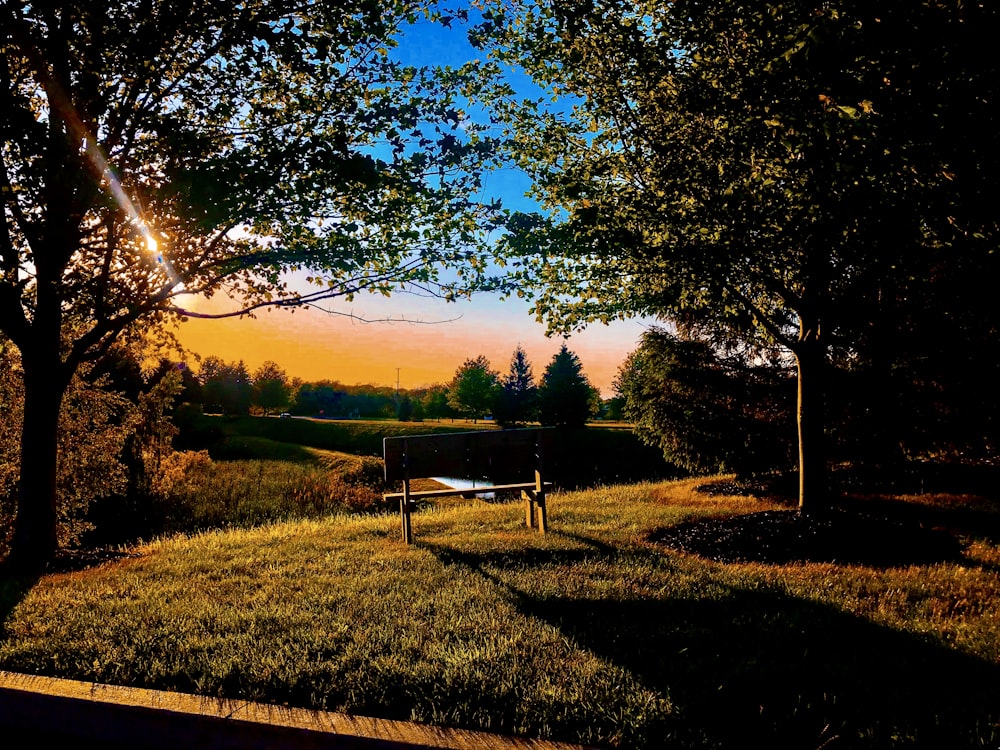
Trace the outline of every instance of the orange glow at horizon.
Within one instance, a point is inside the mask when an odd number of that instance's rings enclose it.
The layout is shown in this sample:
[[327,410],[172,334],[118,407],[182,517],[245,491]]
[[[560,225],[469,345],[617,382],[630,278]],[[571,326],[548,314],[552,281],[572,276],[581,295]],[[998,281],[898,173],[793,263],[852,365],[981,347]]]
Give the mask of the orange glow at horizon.
[[[357,301],[338,315],[311,309],[290,310],[272,309],[259,312],[256,318],[189,319],[179,326],[176,333],[183,347],[201,357],[216,356],[228,362],[243,361],[252,374],[267,359],[276,362],[290,377],[309,382],[330,380],[348,384],[397,385],[407,390],[449,381],[466,359],[485,354],[494,369],[505,375],[516,345],[524,347],[537,382],[564,339],[544,337],[544,327],[529,316],[522,302],[494,302],[445,305],[439,301],[410,301],[404,306],[400,301],[372,298]],[[644,323],[628,321],[607,326],[597,325],[566,340],[568,347],[580,358],[584,373],[605,398],[613,395],[612,382],[625,356],[636,348]],[[363,322],[346,314],[369,319],[405,317],[416,322]],[[197,307],[201,312],[223,309],[221,303],[199,301]]]

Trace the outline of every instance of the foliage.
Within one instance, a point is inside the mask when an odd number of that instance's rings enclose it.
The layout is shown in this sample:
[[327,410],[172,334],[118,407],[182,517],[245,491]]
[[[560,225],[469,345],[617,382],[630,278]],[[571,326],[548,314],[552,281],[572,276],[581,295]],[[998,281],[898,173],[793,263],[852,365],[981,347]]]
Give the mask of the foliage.
[[647,444],[659,446],[667,460],[693,473],[735,472],[745,474],[784,470],[794,465],[794,424],[791,418],[794,408],[795,391],[793,379],[786,369],[770,364],[751,365],[737,357],[720,358],[706,342],[679,338],[662,328],[651,327],[643,334],[639,347],[621,366],[614,387],[624,401],[623,416],[634,424],[636,432]]
[[155,486],[157,491],[150,502],[155,534],[191,533],[213,528],[246,528],[281,520],[322,517],[334,513],[379,512],[385,510],[381,485],[373,486],[372,473],[360,459],[354,461],[352,466],[334,471],[325,467],[315,458],[310,462],[291,462],[272,459],[246,459],[217,462],[211,459],[207,451],[175,453],[165,460]]
[[[962,559],[888,567],[830,562],[723,564],[656,546],[650,535],[694,520],[783,510],[766,499],[727,494],[732,477],[610,487],[550,497],[553,533],[542,536],[524,527],[522,506],[469,501],[414,515],[420,546],[400,545],[395,515],[346,515],[158,540],[130,550],[135,557],[70,575],[46,575],[28,589],[8,584],[0,588],[4,625],[0,669],[157,689],[473,729],[614,748],[843,747],[861,749],[944,747],[966,750],[997,745],[1000,669],[997,505],[975,496],[895,497],[898,512],[960,532],[966,549]],[[232,470],[256,476],[256,469],[234,465]]]
[[522,347],[518,344],[512,356],[508,373],[502,378],[494,409],[494,416],[497,422],[502,428],[515,427],[535,420],[537,413],[537,404],[538,392],[531,366]]
[[[529,174],[546,215],[514,215],[505,242],[507,252],[526,268],[517,289],[535,288],[535,312],[555,330],[571,330],[594,321],[639,314],[666,317],[684,330],[709,334],[714,345],[778,346],[793,354],[799,366],[802,503],[822,496],[824,486],[823,413],[828,365],[879,359],[880,376],[895,365],[913,366],[942,338],[954,337],[963,351],[996,325],[996,313],[982,303],[983,279],[997,275],[997,223],[990,196],[1000,192],[1000,149],[991,134],[997,119],[998,70],[990,42],[1000,30],[1000,8],[990,3],[855,1],[819,6],[808,2],[741,3],[514,0],[491,3],[475,39],[504,61],[522,67],[545,91],[534,100],[518,101],[502,89],[492,99],[509,130],[512,155]],[[921,323],[905,356],[880,358],[880,348],[907,319]],[[918,314],[929,299],[934,308]]]
[[287,375],[275,362],[268,360],[252,375],[254,404],[261,408],[265,416],[272,412],[281,410],[288,405],[290,398],[290,387]]
[[2,545],[5,549],[16,508],[15,498],[20,462],[20,429],[22,421],[23,401],[19,369],[19,357],[16,351],[0,337],[0,526],[3,530]]
[[430,419],[440,419],[454,416],[455,412],[449,403],[448,398],[448,386],[439,384],[431,387],[423,397],[422,402],[425,416]]
[[322,380],[324,381],[300,383],[296,390],[291,407],[291,412],[296,415],[344,418],[376,418],[396,415],[395,393],[391,388],[372,384],[360,385],[347,385],[336,381]]
[[205,407],[210,412],[238,415],[245,415],[249,413],[254,391],[250,376],[244,362],[228,363],[218,357],[210,356],[202,362],[199,375]]
[[[94,509],[114,505],[119,513],[127,512],[124,506],[141,504],[146,498],[149,477],[158,471],[159,463],[176,430],[166,415],[179,388],[179,376],[169,373],[148,384],[131,399],[110,387],[111,376],[107,372],[94,376],[95,368],[87,368],[73,376],[60,412],[57,475],[59,495],[57,532],[60,545],[66,547],[77,546],[85,536],[95,530],[95,522],[103,515]],[[0,354],[0,404],[3,408],[3,429],[0,436],[0,497],[4,498],[0,511],[5,538],[12,527],[14,485],[19,474],[19,441],[24,397],[20,374],[20,360],[15,350],[6,347]],[[129,361],[128,353],[116,352],[119,361]]]
[[582,370],[582,364],[576,354],[570,351],[564,342],[547,366],[538,389],[538,412],[540,421],[543,426],[554,426],[567,428],[582,427],[590,417],[597,413],[598,398],[595,390],[590,384]]
[[[481,174],[498,152],[463,108],[482,78],[477,64],[456,69],[406,66],[393,57],[396,41],[407,25],[445,21],[431,3],[409,0],[302,3],[289,0],[250,0],[236,5],[214,2],[95,3],[73,0],[0,4],[0,194],[4,221],[0,236],[0,329],[23,355],[26,411],[15,544],[20,564],[39,567],[56,550],[54,483],[59,406],[74,372],[138,326],[149,332],[200,313],[184,306],[191,295],[225,294],[232,302],[220,315],[246,314],[271,305],[293,307],[410,285],[451,299],[481,272],[485,241],[498,207],[479,203]],[[437,278],[443,266],[450,268],[446,282]],[[308,287],[289,280],[296,272]]]
[[498,373],[493,369],[484,354],[472,359],[467,359],[457,370],[452,380],[448,385],[448,405],[460,414],[475,421],[492,412],[500,386]]

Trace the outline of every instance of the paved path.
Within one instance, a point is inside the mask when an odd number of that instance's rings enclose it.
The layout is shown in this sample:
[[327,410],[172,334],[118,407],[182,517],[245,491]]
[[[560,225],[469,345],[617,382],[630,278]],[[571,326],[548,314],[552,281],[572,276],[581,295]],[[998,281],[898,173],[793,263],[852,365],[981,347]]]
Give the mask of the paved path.
[[582,746],[354,716],[174,693],[25,675],[0,671],[0,745],[6,750],[43,747],[71,747],[75,750],[178,750],[384,750],[441,748],[451,750],[583,750]]

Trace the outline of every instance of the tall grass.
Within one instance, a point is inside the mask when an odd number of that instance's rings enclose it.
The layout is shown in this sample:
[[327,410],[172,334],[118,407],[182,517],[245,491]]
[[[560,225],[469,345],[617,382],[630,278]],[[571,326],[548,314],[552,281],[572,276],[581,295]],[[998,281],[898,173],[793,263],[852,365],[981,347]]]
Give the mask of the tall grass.
[[313,518],[339,513],[377,512],[385,509],[382,493],[382,464],[375,459],[304,448],[257,438],[239,438],[224,444],[221,454],[231,456],[281,456],[285,459],[256,457],[226,460],[212,460],[205,451],[176,453],[162,470],[156,492],[150,501],[153,528],[165,534],[234,527],[245,528],[282,520]]
[[[265,701],[628,748],[991,748],[1000,740],[1000,543],[994,510],[982,506],[993,524],[963,529],[962,559],[884,567],[830,563],[722,564],[657,546],[651,532],[695,518],[778,509],[762,500],[699,492],[700,480],[607,487],[552,496],[549,535],[525,529],[520,505],[467,501],[414,514],[415,546],[402,545],[394,515],[336,516],[160,540],[137,547],[135,558],[76,573],[45,576],[25,593],[11,581],[3,588],[0,669]],[[933,501],[936,523],[948,524],[951,505]],[[254,480],[268,482],[264,466]]]

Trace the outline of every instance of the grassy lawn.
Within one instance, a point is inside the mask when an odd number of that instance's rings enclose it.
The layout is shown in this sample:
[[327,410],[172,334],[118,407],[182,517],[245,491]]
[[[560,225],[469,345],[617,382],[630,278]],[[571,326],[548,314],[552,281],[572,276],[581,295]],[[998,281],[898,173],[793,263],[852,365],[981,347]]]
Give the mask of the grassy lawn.
[[[653,543],[657,533],[693,519],[780,509],[765,500],[703,491],[706,479],[640,484],[556,494],[550,502],[551,531],[546,537],[524,528],[521,505],[460,500],[414,514],[415,546],[401,545],[396,516],[346,514],[161,539],[132,549],[136,556],[89,569],[2,584],[0,669],[341,711],[618,747],[739,748],[996,748],[1000,735],[1000,513],[984,500],[979,525],[961,528],[963,551],[958,559],[880,566],[824,562],[783,564],[715,562]],[[899,500],[940,524],[961,520],[977,498],[924,497]]]

